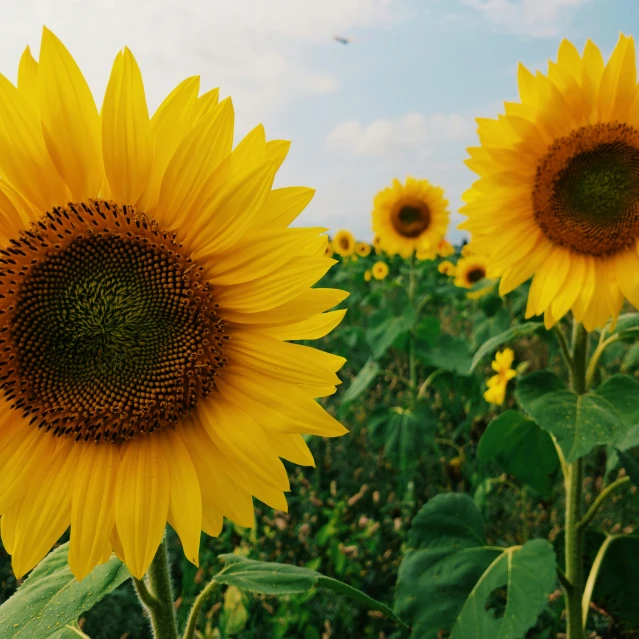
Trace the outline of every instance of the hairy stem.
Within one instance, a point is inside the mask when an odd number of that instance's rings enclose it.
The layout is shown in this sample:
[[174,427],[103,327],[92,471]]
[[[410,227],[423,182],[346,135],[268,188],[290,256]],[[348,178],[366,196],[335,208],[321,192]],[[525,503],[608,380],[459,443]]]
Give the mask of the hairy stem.
[[182,639],[193,639],[200,611],[205,601],[219,585],[215,580],[212,580],[201,592],[196,599],[189,615],[186,628]]

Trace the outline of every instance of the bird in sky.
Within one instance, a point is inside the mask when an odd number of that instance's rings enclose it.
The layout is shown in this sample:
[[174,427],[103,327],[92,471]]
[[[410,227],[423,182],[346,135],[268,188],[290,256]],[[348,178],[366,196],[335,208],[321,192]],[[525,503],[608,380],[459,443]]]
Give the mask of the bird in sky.
[[352,41],[351,39],[341,36],[334,36],[334,40],[344,45],[349,45]]

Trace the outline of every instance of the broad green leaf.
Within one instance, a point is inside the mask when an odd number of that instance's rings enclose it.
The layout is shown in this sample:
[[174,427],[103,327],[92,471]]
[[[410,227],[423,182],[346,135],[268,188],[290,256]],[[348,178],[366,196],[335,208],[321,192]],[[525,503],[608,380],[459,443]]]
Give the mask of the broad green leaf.
[[323,587],[347,596],[372,609],[381,612],[386,616],[403,625],[404,623],[388,606],[369,597],[360,591],[335,579],[329,578],[314,570],[293,565],[258,561],[249,559],[233,554],[223,554],[218,556],[227,564],[214,578],[218,583],[230,585],[242,590],[276,596],[303,593],[314,587]]
[[455,372],[461,375],[468,375],[471,363],[471,356],[470,349],[466,340],[445,333],[440,335],[437,340],[436,345],[431,347],[423,342],[418,341],[417,348],[417,352],[420,358],[425,365],[448,371]]
[[521,407],[544,429],[554,434],[568,462],[574,461],[589,453],[597,444],[612,444],[619,440],[631,427],[627,420],[634,410],[632,404],[619,404],[619,411],[608,398],[617,401],[621,386],[626,387],[625,382],[620,383],[611,378],[611,385],[604,389],[605,395],[600,395],[597,391],[579,395],[566,388],[561,380],[548,371],[537,371],[518,380],[515,396]]
[[106,563],[97,567],[93,572],[80,582],[75,580],[68,566],[68,544],[64,544],[53,551],[36,567],[15,594],[0,607],[0,638],[5,639],[48,639],[51,635],[64,629],[65,625],[75,621],[84,612],[91,608],[104,597],[130,578],[130,574],[122,562],[113,555]]
[[481,360],[487,355],[496,351],[499,347],[517,337],[531,334],[544,326],[543,322],[526,322],[526,323],[514,326],[508,329],[502,333],[486,341],[477,351],[472,359],[470,370],[472,372]]
[[413,324],[413,317],[408,312],[407,314],[390,318],[374,329],[367,332],[367,339],[371,347],[373,358],[377,360],[381,358],[395,341],[403,334],[408,332]]
[[515,476],[532,487],[545,497],[549,497],[556,483],[556,477],[559,465],[556,449],[549,434],[538,426],[535,422],[516,411],[505,412],[491,421],[480,440],[478,448],[478,458],[484,460],[494,459],[504,471]]
[[610,322],[607,327],[610,335],[614,334],[625,340],[628,339],[636,339],[639,334],[639,313],[627,313],[619,316],[615,324],[614,330],[610,330],[611,324]]
[[[511,321],[510,313],[504,308],[499,308],[495,313],[487,317],[482,321],[476,324],[472,337],[472,342],[475,347],[484,343],[492,338],[501,334],[509,328]],[[501,305],[501,298],[497,297],[497,299]]]
[[622,362],[621,371],[627,371],[636,369],[639,365],[639,342],[635,342],[626,353],[623,358]]
[[624,436],[617,441],[614,446],[608,446],[606,464],[606,475],[613,471],[619,463],[619,457],[616,450],[626,451],[633,448],[639,447],[639,424],[638,424],[626,432]]
[[639,486],[639,464],[636,459],[626,452],[620,449],[616,449],[616,452],[624,469],[625,469],[632,482],[637,486]]
[[369,359],[356,376],[342,397],[342,405],[349,403],[356,399],[360,394],[366,390],[375,379],[381,370],[373,359]]
[[48,637],[47,639],[91,639],[78,628],[70,625],[68,625]]
[[421,318],[416,328],[416,335],[418,339],[422,340],[431,347],[435,346],[441,331],[440,326],[440,322],[438,318],[433,316],[426,316]]
[[[451,639],[514,639],[524,636],[528,629],[533,626],[547,602],[547,596],[556,586],[556,563],[554,550],[548,540],[536,539],[527,542],[522,546],[508,548],[492,562],[473,588],[456,621],[451,634]],[[507,587],[507,601],[503,615],[496,617],[492,611],[487,609],[487,604],[494,590]]]
[[627,375],[620,374],[616,374],[607,379],[593,391],[598,395],[604,397],[615,409],[625,424],[629,429],[639,424],[639,383],[633,378]]

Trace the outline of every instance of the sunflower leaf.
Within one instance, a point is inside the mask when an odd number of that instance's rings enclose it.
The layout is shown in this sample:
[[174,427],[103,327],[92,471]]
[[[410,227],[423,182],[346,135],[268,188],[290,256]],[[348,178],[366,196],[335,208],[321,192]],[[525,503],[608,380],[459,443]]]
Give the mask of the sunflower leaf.
[[471,363],[470,372],[472,372],[483,358],[487,355],[493,352],[502,345],[517,337],[531,334],[538,330],[544,326],[543,322],[526,322],[512,327],[486,341],[477,351],[474,356]]
[[357,398],[363,392],[367,389],[377,376],[381,370],[378,365],[373,359],[369,359],[355,377],[342,397],[342,405],[348,404]]
[[271,562],[265,562],[248,559],[234,554],[223,554],[218,556],[227,564],[214,578],[218,583],[236,587],[241,590],[276,596],[304,593],[314,587],[324,587],[355,600],[373,610],[377,610],[396,622],[405,626],[404,622],[386,605],[373,599],[362,592],[340,581],[327,577],[316,571],[311,569],[293,565]]
[[68,543],[55,549],[36,567],[15,594],[0,607],[0,638],[5,639],[48,639],[52,637],[68,639],[69,634],[59,634],[64,630],[66,625],[77,620],[80,615],[91,608],[104,597],[130,578],[130,574],[122,562],[114,556],[98,567],[79,583],[73,576],[68,566]]

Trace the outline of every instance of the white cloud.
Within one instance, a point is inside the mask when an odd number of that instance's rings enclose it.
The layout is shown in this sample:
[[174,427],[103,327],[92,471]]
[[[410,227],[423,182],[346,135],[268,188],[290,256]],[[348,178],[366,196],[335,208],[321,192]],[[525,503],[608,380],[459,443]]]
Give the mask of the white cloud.
[[495,24],[502,25],[512,31],[538,37],[553,37],[561,33],[570,19],[577,9],[590,0],[462,0],[462,3],[484,13],[489,20]]
[[411,154],[421,158],[431,154],[434,145],[440,142],[465,138],[474,133],[475,127],[473,119],[456,113],[424,115],[418,112],[411,112],[393,119],[379,119],[365,125],[355,120],[342,122],[335,126],[327,138],[327,145],[331,148],[345,150],[360,156],[383,157]]
[[0,71],[11,79],[15,78],[19,56],[28,42],[37,54],[42,25],[46,24],[59,36],[77,59],[98,99],[102,97],[112,62],[118,50],[126,44],[135,54],[144,75],[149,105],[154,109],[178,81],[190,75],[201,74],[203,90],[220,86],[222,95],[232,95],[239,115],[246,125],[255,124],[282,105],[303,94],[331,93],[339,87],[339,79],[308,63],[308,54],[311,48],[325,41],[331,47],[331,36],[359,27],[370,27],[387,21],[392,0],[324,0],[317,2],[293,0],[8,0],[3,3],[3,36],[0,42]]

